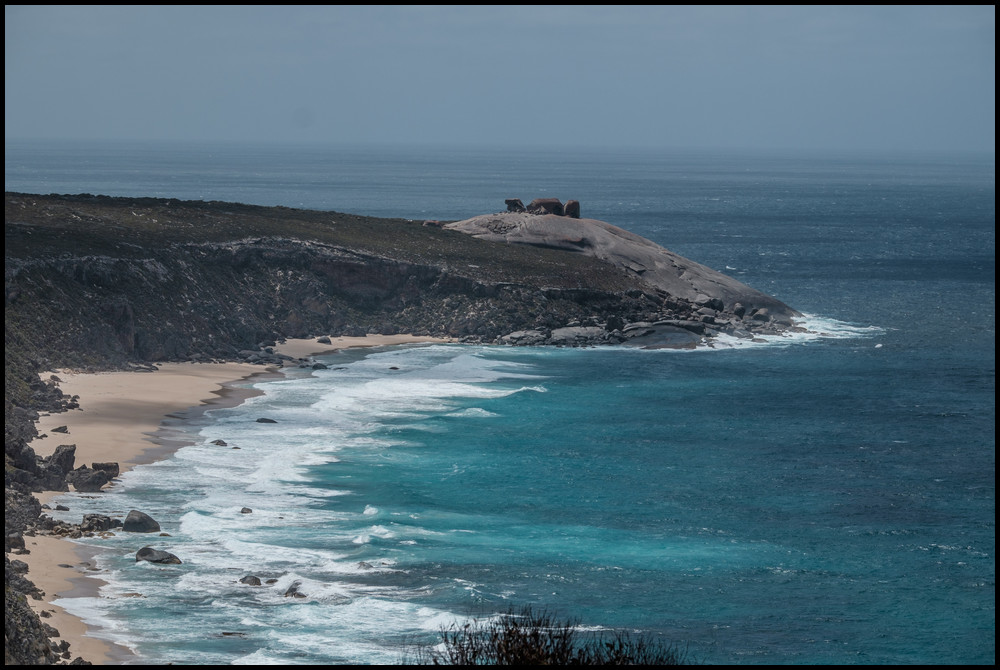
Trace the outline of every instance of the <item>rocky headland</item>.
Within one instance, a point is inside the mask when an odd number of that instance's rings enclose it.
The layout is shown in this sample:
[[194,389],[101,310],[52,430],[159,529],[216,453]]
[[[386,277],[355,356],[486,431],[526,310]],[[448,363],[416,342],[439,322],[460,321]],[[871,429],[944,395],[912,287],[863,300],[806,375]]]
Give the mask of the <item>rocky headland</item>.
[[[748,339],[793,330],[798,312],[774,298],[611,224],[580,217],[580,202],[549,199],[526,206],[511,198],[507,211],[454,222],[414,221],[229,203],[76,195],[70,196],[5,193],[5,551],[24,551],[23,533],[54,529],[31,492],[46,490],[98,490],[117,474],[115,463],[76,467],[70,445],[43,459],[31,447],[39,411],[56,412],[75,407],[76,400],[61,393],[58,380],[39,375],[61,367],[81,370],[148,369],[156,361],[238,361],[269,365],[296,363],[272,348],[281,339],[397,333],[447,337],[477,343],[578,346],[603,344],[685,348],[708,345],[721,334]],[[5,557],[6,662],[10,665],[67,662],[69,650],[49,643],[50,632],[25,603],[35,593],[19,562]]]

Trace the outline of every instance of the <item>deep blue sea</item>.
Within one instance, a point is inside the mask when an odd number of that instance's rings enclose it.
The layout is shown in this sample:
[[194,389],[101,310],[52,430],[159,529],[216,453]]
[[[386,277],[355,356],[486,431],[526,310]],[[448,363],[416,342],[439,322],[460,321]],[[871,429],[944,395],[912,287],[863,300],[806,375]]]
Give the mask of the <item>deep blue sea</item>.
[[[822,336],[778,339],[766,345],[688,351],[429,345],[348,351],[321,358],[330,370],[294,370],[237,408],[215,410],[182,426],[193,443],[172,457],[125,474],[114,492],[100,497],[66,496],[73,521],[84,512],[147,511],[171,534],[156,544],[184,559],[179,567],[134,562],[137,540],[124,534],[101,542],[102,598],[59,601],[150,663],[395,663],[414,644],[434,641],[441,627],[528,604],[577,620],[585,630],[625,629],[677,644],[707,664],[993,664],[995,654],[995,155],[881,155],[289,146],[5,143],[5,190],[41,193],[81,193],[233,201],[418,219],[458,219],[501,210],[507,197],[578,199],[585,217],[604,219],[771,294],[805,313]],[[236,581],[247,573],[279,580],[271,587],[250,587]],[[305,599],[282,597],[296,579]],[[220,437],[239,450],[209,444]]]

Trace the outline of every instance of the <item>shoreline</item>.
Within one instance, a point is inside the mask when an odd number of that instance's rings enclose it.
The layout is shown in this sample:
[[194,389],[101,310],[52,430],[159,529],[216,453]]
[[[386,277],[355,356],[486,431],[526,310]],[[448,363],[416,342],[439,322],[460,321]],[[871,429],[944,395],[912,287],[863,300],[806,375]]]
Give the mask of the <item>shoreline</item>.
[[[30,443],[38,456],[48,456],[61,444],[76,444],[76,466],[98,462],[118,462],[122,474],[140,465],[164,459],[190,443],[176,426],[213,409],[236,406],[262,392],[244,386],[250,382],[282,377],[282,368],[244,363],[160,363],[156,372],[128,371],[87,373],[45,372],[58,376],[63,393],[79,396],[80,409],[41,415],[36,425],[40,436]],[[67,640],[71,653],[95,664],[123,664],[135,658],[130,649],[93,636],[95,629],[53,602],[62,598],[99,597],[103,582],[95,566],[101,548],[52,536],[24,536],[28,554],[15,556],[30,566],[26,577],[45,593],[42,600],[27,599],[33,610],[61,634],[56,640]],[[452,339],[406,335],[371,335],[363,337],[336,337],[320,344],[316,338],[290,339],[274,347],[274,351],[296,361],[349,348],[441,343],[451,343]],[[65,491],[45,491],[32,494],[45,506]],[[66,432],[52,432],[66,425]]]

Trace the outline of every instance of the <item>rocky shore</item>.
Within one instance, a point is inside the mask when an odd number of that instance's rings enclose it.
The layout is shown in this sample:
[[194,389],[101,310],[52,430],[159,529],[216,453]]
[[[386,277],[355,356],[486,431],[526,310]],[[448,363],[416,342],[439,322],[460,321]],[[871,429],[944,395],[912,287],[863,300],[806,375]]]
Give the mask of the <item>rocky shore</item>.
[[116,463],[99,461],[77,466],[74,446],[60,445],[43,458],[33,449],[40,412],[59,413],[76,407],[78,399],[64,393],[51,369],[152,371],[155,361],[238,362],[260,366],[311,365],[280,350],[285,338],[325,338],[399,332],[458,341],[512,345],[586,346],[612,344],[652,348],[706,346],[722,335],[748,339],[791,331],[798,312],[775,299],[608,223],[579,217],[580,203],[556,209],[554,204],[481,216],[458,222],[425,222],[215,202],[5,193],[5,659],[8,664],[66,663],[73,656],[26,604],[37,593],[16,555],[25,551],[24,534],[84,534],[110,531],[103,520],[86,520],[78,527],[63,526],[47,518],[33,492],[52,490],[98,491],[117,475]]

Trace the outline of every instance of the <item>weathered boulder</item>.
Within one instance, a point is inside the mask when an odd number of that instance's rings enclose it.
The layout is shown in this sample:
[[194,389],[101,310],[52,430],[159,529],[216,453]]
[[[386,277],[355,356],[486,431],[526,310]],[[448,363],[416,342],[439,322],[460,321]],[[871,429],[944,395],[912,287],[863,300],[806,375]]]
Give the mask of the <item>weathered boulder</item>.
[[521,200],[517,198],[510,198],[505,200],[508,212],[524,212],[526,208]]
[[120,473],[120,465],[116,462],[95,462],[91,464],[91,469],[107,472],[111,478],[117,477]]
[[563,206],[560,200],[556,198],[535,198],[527,207],[527,212],[534,214],[549,214],[558,216],[562,216],[564,212]]
[[64,476],[74,469],[75,457],[76,444],[72,445],[61,445],[57,446],[53,454],[46,459],[43,468],[47,473],[58,474]]
[[252,575],[248,575],[241,578],[238,582],[252,586],[261,586],[261,580],[256,576]]
[[247,507],[242,507],[240,511],[243,514],[250,514],[254,511],[251,508]]
[[579,201],[575,200],[568,200],[565,205],[564,210],[564,216],[579,219],[580,217],[580,205]]
[[102,490],[102,487],[111,481],[112,477],[109,472],[101,470],[95,470],[82,465],[81,467],[66,474],[66,481],[74,486],[75,490],[79,492],[98,492]]
[[221,439],[217,439],[212,441],[209,443],[218,446],[228,446],[228,443]]
[[161,531],[160,525],[150,516],[140,511],[134,509],[129,511],[123,523],[122,531],[127,532],[148,533]]
[[145,561],[160,564],[182,564],[181,559],[172,553],[147,547],[145,547],[136,552],[136,562]]

